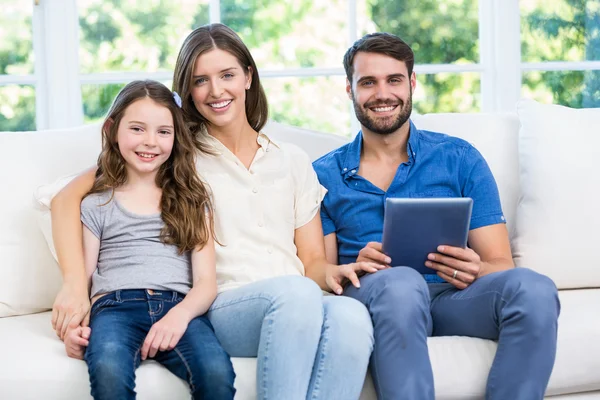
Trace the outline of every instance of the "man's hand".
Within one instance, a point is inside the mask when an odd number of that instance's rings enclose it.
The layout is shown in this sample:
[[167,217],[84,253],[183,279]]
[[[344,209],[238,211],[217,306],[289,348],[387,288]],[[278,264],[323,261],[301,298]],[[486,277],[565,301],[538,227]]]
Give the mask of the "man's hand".
[[156,355],[158,351],[166,351],[174,349],[181,338],[184,334],[191,320],[189,312],[178,306],[175,306],[161,319],[153,325],[148,333],[141,350],[141,359],[144,360],[148,358],[152,358]]
[[355,287],[360,288],[359,275],[366,273],[373,273],[389,267],[384,265],[372,262],[361,261],[354,263],[342,265],[337,265],[331,264],[327,266],[326,275],[326,282],[329,288],[335,293],[339,295],[343,294],[343,287],[349,280]]
[[75,328],[70,330],[69,330],[64,339],[65,348],[68,356],[72,358],[83,360],[84,359],[85,349],[89,344],[89,340],[91,332],[91,329],[88,327],[79,326]]
[[362,249],[361,249],[357,258],[357,262],[369,262],[376,263],[390,268],[391,258],[382,252],[382,244],[378,242],[370,242]]
[[52,326],[61,340],[64,340],[66,333],[68,329],[74,329],[80,325],[88,326],[90,303],[87,287],[84,285],[80,286],[64,282],[54,302],[52,312]]
[[448,246],[437,246],[438,253],[429,253],[428,259],[425,263],[426,266],[438,271],[436,274],[459,289],[464,289],[474,282],[481,274],[482,261],[480,257],[473,249]]

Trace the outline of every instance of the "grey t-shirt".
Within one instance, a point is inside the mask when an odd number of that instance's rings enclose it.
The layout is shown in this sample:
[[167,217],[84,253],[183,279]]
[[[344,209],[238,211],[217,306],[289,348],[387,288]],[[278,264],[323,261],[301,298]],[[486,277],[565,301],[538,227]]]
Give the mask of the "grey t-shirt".
[[87,196],[81,203],[81,221],[100,241],[99,255],[97,268],[92,277],[91,297],[121,289],[137,289],[170,290],[185,294],[190,290],[192,283],[191,261],[189,251],[179,255],[176,246],[164,244],[160,239],[160,233],[164,223],[159,214],[149,215],[137,215],[123,208],[114,197],[109,201],[111,193],[108,191]]

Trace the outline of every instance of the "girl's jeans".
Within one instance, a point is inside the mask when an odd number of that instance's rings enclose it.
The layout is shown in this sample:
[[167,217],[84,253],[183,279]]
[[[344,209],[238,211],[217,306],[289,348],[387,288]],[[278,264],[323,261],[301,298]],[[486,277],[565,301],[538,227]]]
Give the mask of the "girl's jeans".
[[[91,335],[85,357],[90,375],[91,393],[95,400],[135,399],[135,371],[140,363],[140,350],[148,332],[153,324],[159,320],[173,307],[183,299],[183,294],[171,291],[133,290],[117,290],[98,299],[91,308]],[[209,321],[205,316],[200,316],[190,322],[185,333],[173,350],[157,353],[154,359],[189,384],[193,399],[233,399],[235,391],[233,384],[235,376],[229,356],[220,345]]]

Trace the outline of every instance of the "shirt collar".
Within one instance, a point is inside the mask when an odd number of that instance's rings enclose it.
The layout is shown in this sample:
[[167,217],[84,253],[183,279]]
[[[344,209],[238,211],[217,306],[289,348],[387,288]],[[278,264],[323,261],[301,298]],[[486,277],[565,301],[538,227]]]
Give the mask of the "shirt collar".
[[[360,161],[360,157],[363,143],[363,136],[362,131],[359,131],[354,140],[348,146],[340,174],[345,175],[349,174],[354,175],[358,170]],[[410,161],[415,162],[419,149],[419,142],[420,132],[411,120],[409,120],[410,123],[409,138],[407,145],[407,153]]]
[[[204,128],[199,134],[199,141],[206,146],[215,153],[221,156],[225,151],[229,152],[225,145],[216,138],[208,133]],[[269,151],[271,146],[278,148],[280,148],[279,144],[273,141],[270,137],[260,131],[257,137],[257,142],[262,149],[267,152]]]

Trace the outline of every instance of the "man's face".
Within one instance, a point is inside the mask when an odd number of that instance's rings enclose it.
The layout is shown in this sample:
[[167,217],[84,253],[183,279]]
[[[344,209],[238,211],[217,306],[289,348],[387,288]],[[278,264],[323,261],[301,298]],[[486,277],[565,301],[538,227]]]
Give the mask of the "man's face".
[[416,85],[416,78],[414,72],[410,77],[405,63],[383,54],[363,52],[358,52],[354,59],[354,70],[352,82],[347,82],[346,90],[353,103],[357,118],[363,127],[376,134],[387,135],[395,132],[408,121],[412,111],[412,92]]

